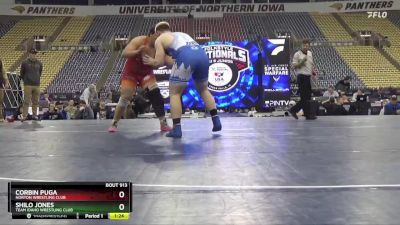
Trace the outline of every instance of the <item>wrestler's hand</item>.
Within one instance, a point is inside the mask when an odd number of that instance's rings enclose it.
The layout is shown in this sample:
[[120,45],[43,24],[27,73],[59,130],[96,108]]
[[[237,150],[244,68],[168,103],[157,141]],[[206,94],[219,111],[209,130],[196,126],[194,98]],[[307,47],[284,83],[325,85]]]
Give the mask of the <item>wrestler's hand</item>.
[[146,54],[147,55],[143,55],[142,58],[143,64],[148,65],[149,65],[153,66],[154,62],[154,58],[153,58],[150,56]]
[[138,53],[142,53],[143,49],[144,50],[146,46],[144,45],[142,45],[136,50],[140,52]]

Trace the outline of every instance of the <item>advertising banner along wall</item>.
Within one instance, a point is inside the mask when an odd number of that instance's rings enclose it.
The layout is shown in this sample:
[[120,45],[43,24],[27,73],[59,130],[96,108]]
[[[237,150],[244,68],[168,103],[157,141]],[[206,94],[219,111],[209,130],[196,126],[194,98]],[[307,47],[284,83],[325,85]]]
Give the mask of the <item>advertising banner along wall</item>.
[[[289,55],[289,48],[286,39],[263,39],[261,50],[257,42],[242,41],[238,42],[209,42],[203,45],[203,48],[206,52],[209,58],[210,66],[209,70],[208,87],[215,98],[218,108],[234,107],[237,108],[249,108],[257,105],[261,99],[265,107],[278,106],[288,104],[290,96]],[[204,108],[204,104],[191,79],[182,99],[183,103],[186,108]],[[157,75],[159,84],[161,91],[168,102],[168,76],[165,74],[171,71],[167,69],[153,71]],[[262,64],[263,70],[256,70],[254,66],[261,60]],[[265,94],[260,94],[260,88],[263,88]],[[260,79],[263,83],[258,83]],[[169,108],[168,103],[166,107]]]
[[92,6],[51,5],[28,5],[20,4],[16,5],[0,4],[0,15],[41,16],[85,16],[108,15],[127,15],[164,16],[185,16],[190,12],[193,16],[206,15],[214,16],[226,13],[272,13],[295,12],[310,12],[333,13],[359,12],[374,11],[379,11],[400,10],[400,0],[385,0],[367,1],[363,1],[350,1],[328,2],[296,3],[275,3],[253,4],[206,4],[196,5],[192,4],[188,5],[150,5]]
[[264,91],[264,102],[266,107],[288,106],[291,92],[290,91],[290,62],[289,39],[268,39],[264,38],[262,41],[262,45],[263,71],[262,80]]

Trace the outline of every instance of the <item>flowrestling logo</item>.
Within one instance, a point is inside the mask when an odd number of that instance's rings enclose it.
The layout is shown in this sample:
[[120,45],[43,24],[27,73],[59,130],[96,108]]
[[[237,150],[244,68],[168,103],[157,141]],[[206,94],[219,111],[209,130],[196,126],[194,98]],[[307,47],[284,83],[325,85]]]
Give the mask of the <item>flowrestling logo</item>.
[[239,80],[240,72],[249,68],[249,53],[247,49],[241,48],[236,46],[226,45],[211,45],[203,47],[207,54],[209,58],[210,63],[208,80],[209,82],[208,87],[211,91],[220,92],[226,91],[232,88],[236,85]]
[[272,50],[271,55],[274,56],[278,55],[280,52],[284,51],[285,39],[269,39],[270,43],[274,45],[274,48]]
[[367,12],[368,16],[367,18],[380,18],[384,19],[387,18],[388,14],[389,13],[385,11],[381,12],[379,11],[376,11],[372,12]]

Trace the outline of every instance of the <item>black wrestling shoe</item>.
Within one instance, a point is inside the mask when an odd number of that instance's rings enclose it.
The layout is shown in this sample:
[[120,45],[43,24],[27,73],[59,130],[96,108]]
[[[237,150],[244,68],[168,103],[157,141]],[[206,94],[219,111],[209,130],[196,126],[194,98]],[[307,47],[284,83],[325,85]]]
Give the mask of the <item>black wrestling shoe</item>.
[[298,120],[298,117],[296,113],[290,110],[289,109],[289,114],[294,118],[297,120]]

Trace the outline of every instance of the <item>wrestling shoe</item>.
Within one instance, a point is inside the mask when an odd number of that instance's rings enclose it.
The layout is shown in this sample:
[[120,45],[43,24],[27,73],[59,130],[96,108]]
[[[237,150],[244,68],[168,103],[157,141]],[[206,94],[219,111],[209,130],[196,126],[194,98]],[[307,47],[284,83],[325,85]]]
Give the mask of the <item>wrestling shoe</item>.
[[297,115],[294,111],[290,110],[289,109],[289,114],[294,118],[297,120],[298,120],[298,116]]
[[160,131],[163,132],[167,132],[172,130],[173,129],[169,126],[168,125],[167,123],[160,123]]
[[182,134],[181,125],[176,125],[173,129],[166,134],[166,137],[179,138],[183,137],[182,136]]
[[113,133],[118,131],[117,127],[117,123],[115,122],[114,121],[110,128],[108,128],[108,132]]
[[213,127],[212,131],[215,132],[219,131],[223,128],[222,127],[219,116],[217,115],[212,117]]

